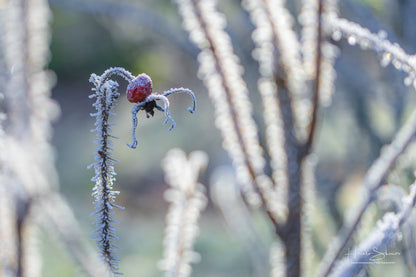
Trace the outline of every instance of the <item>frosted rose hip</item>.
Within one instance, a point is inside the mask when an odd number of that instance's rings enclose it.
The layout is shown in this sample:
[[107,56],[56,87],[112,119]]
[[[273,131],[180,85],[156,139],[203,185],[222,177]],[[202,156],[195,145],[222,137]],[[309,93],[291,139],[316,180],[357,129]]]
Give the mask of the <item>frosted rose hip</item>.
[[145,100],[152,92],[152,80],[147,74],[143,73],[137,76],[133,81],[131,81],[127,88],[127,98],[129,102],[136,103],[145,101]]

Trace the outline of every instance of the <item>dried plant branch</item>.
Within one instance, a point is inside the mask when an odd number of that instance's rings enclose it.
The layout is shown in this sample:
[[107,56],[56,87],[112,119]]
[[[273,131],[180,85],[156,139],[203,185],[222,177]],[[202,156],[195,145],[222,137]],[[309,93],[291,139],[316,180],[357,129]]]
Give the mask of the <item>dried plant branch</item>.
[[279,0],[275,1],[269,0],[262,0],[267,16],[267,20],[269,21],[272,28],[274,42],[276,50],[279,54],[277,61],[277,66],[275,74],[280,74],[285,83],[285,87],[289,90],[295,101],[303,93],[302,91],[304,84],[304,78],[305,78],[300,57],[300,46],[295,32],[293,29],[292,25],[294,21],[292,16],[289,11],[284,7],[286,0]]
[[303,146],[303,151],[302,155],[306,155],[310,152],[314,137],[318,111],[319,107],[320,92],[321,86],[321,82],[322,50],[322,20],[323,12],[324,0],[318,0],[317,23],[317,33],[315,69],[315,74],[313,94],[312,107],[312,118],[308,135],[305,143]]
[[[3,251],[11,251],[7,254],[1,269],[3,275],[10,276],[26,276],[30,266],[32,276],[40,276],[40,255],[34,257],[33,252],[38,252],[30,242],[37,238],[30,231],[34,229],[33,219],[34,213],[28,213],[34,199],[46,191],[52,190],[56,184],[56,170],[53,164],[53,151],[50,143],[51,133],[51,121],[56,117],[58,109],[50,97],[51,85],[46,67],[49,61],[49,30],[50,10],[46,0],[28,0],[26,1],[9,1],[2,4],[0,10],[0,24],[1,28],[0,37],[0,73],[2,80],[0,87],[2,92],[1,135],[1,153],[0,158],[1,168],[2,190],[10,199],[3,206],[6,210],[2,216],[11,218],[2,218],[0,229],[5,228],[6,237],[1,237],[15,245],[11,248],[6,244]],[[10,229],[9,224],[16,226]]]
[[[300,48],[294,32],[291,27],[291,15],[284,6],[284,1],[272,1],[264,0],[264,9],[273,34],[274,49],[279,55],[276,59],[273,73],[274,77],[274,82],[279,90],[277,97],[283,124],[284,144],[284,149],[287,160],[288,168],[287,174],[288,184],[288,195],[287,204],[288,216],[283,226],[277,226],[276,232],[281,238],[285,246],[285,268],[287,276],[299,276],[301,272],[301,263],[299,254],[301,251],[301,230],[302,204],[301,189],[302,185],[301,176],[301,164],[304,157],[299,139],[303,137],[302,131],[305,124],[304,119],[299,113],[298,104],[300,105],[305,81],[300,60]],[[297,129],[298,135],[295,134]]]
[[407,54],[397,43],[393,43],[386,39],[387,33],[383,31],[381,31],[377,34],[372,33],[367,29],[358,24],[342,18],[338,18],[335,16],[330,16],[328,19],[328,24],[332,32],[332,38],[335,40],[339,40],[343,37],[345,37],[350,45],[359,45],[364,49],[372,49],[381,55],[381,66],[386,66],[391,63],[398,70],[405,72],[407,76],[403,82],[407,85],[413,85],[416,89],[416,56]]
[[267,17],[267,13],[261,0],[245,0],[242,5],[249,13],[251,20],[256,27],[252,34],[256,47],[253,52],[253,57],[256,58],[259,64],[259,71],[261,76],[257,84],[262,99],[264,112],[263,116],[266,127],[265,126],[266,144],[268,153],[270,157],[270,166],[272,169],[272,177],[275,185],[272,191],[267,193],[270,197],[270,201],[276,202],[275,220],[282,223],[286,221],[287,217],[288,181],[288,160],[285,151],[285,126],[283,120],[281,107],[277,96],[279,92],[274,80],[274,67],[275,59],[273,58],[276,53],[273,42],[272,28],[270,22],[263,19]]
[[96,211],[92,214],[96,217],[96,228],[94,237],[99,248],[101,257],[112,274],[120,274],[118,271],[118,264],[119,260],[114,248],[118,248],[114,245],[113,241],[118,239],[115,233],[115,229],[113,226],[114,218],[113,220],[114,208],[123,208],[115,204],[115,197],[120,193],[117,191],[113,191],[113,185],[115,178],[114,163],[116,162],[111,153],[112,147],[111,136],[111,125],[109,122],[109,117],[114,114],[113,109],[115,102],[120,95],[118,92],[118,83],[108,79],[111,75],[116,74],[121,76],[130,81],[134,78],[129,72],[121,68],[111,68],[99,76],[92,74],[90,80],[94,84],[93,93],[90,98],[96,97],[96,101],[93,105],[98,111],[90,116],[96,117],[95,129],[97,140],[96,154],[94,167],[96,176],[91,180],[95,182],[93,190],[94,202]]
[[164,258],[159,264],[160,268],[164,271],[166,277],[186,277],[190,276],[192,270],[190,264],[199,261],[199,255],[193,251],[193,245],[199,230],[197,225],[200,214],[207,204],[207,200],[204,186],[197,181],[200,169],[207,167],[208,157],[205,152],[196,151],[191,153],[188,159],[183,151],[179,149],[174,149],[169,151],[163,161],[162,165],[166,175],[166,180],[171,187],[165,192],[165,199],[170,203],[168,212],[166,216],[166,225],[164,243]]
[[[179,10],[183,20],[185,29],[190,33],[190,39],[202,50],[199,55],[200,67],[199,71],[215,107],[216,126],[221,132],[224,139],[224,147],[228,152],[236,168],[238,178],[241,183],[248,202],[255,206],[263,202],[272,221],[277,225],[279,208],[275,206],[275,201],[271,201],[273,186],[273,182],[264,172],[264,160],[257,135],[257,128],[251,116],[252,107],[248,97],[247,87],[241,75],[241,67],[238,60],[233,51],[230,38],[224,30],[225,24],[224,18],[216,9],[216,1],[212,0],[195,1],[185,0],[176,0]],[[253,182],[261,194],[255,193]]]
[[[111,275],[122,274],[118,272],[118,264],[119,260],[113,248],[117,248],[113,242],[118,239],[115,234],[115,229],[112,224],[116,221],[113,218],[114,208],[123,208],[115,204],[115,198],[120,192],[112,190],[115,179],[114,165],[116,161],[111,154],[112,148],[111,138],[118,138],[110,134],[112,124],[109,123],[110,116],[114,115],[113,109],[120,95],[117,82],[109,79],[113,75],[117,75],[122,77],[129,82],[126,93],[127,98],[131,103],[136,103],[132,109],[132,120],[133,124],[132,133],[132,143],[127,145],[131,148],[136,148],[138,143],[135,133],[137,126],[137,113],[141,110],[145,111],[147,117],[154,114],[154,109],[164,112],[166,119],[164,125],[170,120],[171,124],[169,131],[176,125],[170,114],[168,96],[174,93],[181,92],[185,92],[192,96],[193,103],[192,107],[187,108],[191,113],[195,113],[196,103],[196,99],[194,94],[191,90],[183,88],[170,89],[163,94],[152,93],[152,80],[147,74],[143,73],[135,77],[128,71],[120,67],[115,67],[107,70],[100,76],[91,73],[90,82],[94,85],[93,94],[89,98],[96,98],[96,102],[92,106],[98,111],[90,115],[96,118],[95,129],[91,130],[96,132],[96,153],[94,167],[96,176],[91,180],[95,182],[93,190],[94,202],[96,211],[91,215],[95,215],[96,219],[95,224],[97,228],[93,233],[95,233],[96,243],[100,251],[100,255],[106,264],[108,270]],[[156,103],[156,100],[160,100],[164,103],[163,107]]]
[[381,220],[378,221],[377,225],[367,238],[352,250],[350,255],[337,263],[331,275],[329,276],[335,276],[352,277],[359,273],[366,263],[374,260],[376,261],[381,258],[379,253],[383,253],[387,248],[396,238],[397,233],[406,220],[408,220],[415,205],[416,201],[416,182],[410,186],[410,193],[402,199],[403,205],[402,210],[397,213],[386,213]]
[[401,128],[391,143],[383,148],[379,157],[371,166],[364,177],[363,184],[366,191],[362,201],[356,209],[350,220],[345,222],[339,234],[329,246],[320,265],[318,276],[328,276],[334,266],[336,261],[358,225],[364,213],[369,205],[374,199],[376,191],[382,186],[382,180],[398,157],[403,152],[413,139],[416,132],[416,112],[413,112],[412,114],[406,122]]

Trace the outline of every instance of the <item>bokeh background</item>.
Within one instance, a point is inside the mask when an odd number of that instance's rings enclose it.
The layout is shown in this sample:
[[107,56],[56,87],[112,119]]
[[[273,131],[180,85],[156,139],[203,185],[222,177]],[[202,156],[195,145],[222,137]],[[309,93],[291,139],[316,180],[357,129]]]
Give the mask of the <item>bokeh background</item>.
[[[220,134],[214,126],[213,110],[206,91],[198,77],[197,49],[189,42],[173,3],[167,0],[119,1],[50,0],[53,13],[50,69],[54,71],[56,78],[53,96],[61,108],[61,115],[54,125],[53,143],[56,150],[56,163],[59,174],[60,189],[68,200],[82,226],[85,237],[91,236],[93,218],[89,216],[93,211],[91,191],[93,184],[90,180],[94,173],[86,167],[94,161],[95,134],[90,132],[93,127],[94,119],[88,115],[93,111],[88,80],[91,73],[100,74],[109,67],[122,66],[136,75],[145,71],[153,80],[154,91],[161,92],[172,87],[187,87],[195,92],[198,102],[197,112],[193,115],[186,112],[191,100],[185,95],[171,96],[171,111],[177,125],[170,133],[167,126],[162,125],[164,118],[160,113],[149,119],[140,113],[137,134],[140,145],[134,151],[124,144],[131,142],[131,104],[123,96],[116,110],[114,135],[121,137],[114,142],[114,156],[120,161],[116,165],[117,178],[115,189],[121,191],[116,203],[127,208],[116,214],[121,259],[120,270],[127,276],[161,276],[156,264],[162,257],[162,240],[167,205],[163,198],[163,191],[167,188],[160,163],[169,148],[180,147],[186,151],[203,150],[209,154],[209,166],[200,178],[209,191],[210,178],[218,167],[231,167],[231,162],[222,148]],[[320,111],[317,138],[314,147],[317,164],[316,174],[318,195],[321,199],[321,213],[313,235],[317,258],[322,255],[332,235],[339,228],[345,211],[356,199],[361,179],[369,165],[377,156],[382,145],[389,142],[415,103],[414,91],[403,84],[403,75],[391,65],[382,68],[376,53],[348,45],[345,41],[335,42],[341,52],[336,63],[337,78],[332,103]],[[194,276],[255,276],[245,245],[229,229],[220,212],[211,203],[201,217],[201,232],[195,247],[202,257],[201,262],[193,266]],[[416,6],[412,0],[363,0],[340,0],[340,15],[357,22],[374,32],[385,30],[390,40],[400,43],[409,54],[416,51]],[[241,7],[239,0],[220,1],[220,9],[227,17],[228,25],[227,29],[232,37],[234,48],[245,69],[244,76],[249,88],[254,107],[254,115],[259,125],[259,135],[263,137],[262,108],[256,86],[258,75],[257,63],[251,56],[253,43],[250,37],[253,27],[246,12]],[[83,276],[82,272],[56,241],[52,240],[45,233],[42,237],[43,276]],[[254,226],[263,245],[268,246],[273,242],[273,230],[261,211],[252,211]],[[405,186],[410,184],[415,163],[411,150],[401,163],[400,173],[390,176],[392,182]],[[381,265],[369,269],[375,276],[388,276],[393,273],[403,276],[410,274],[401,256],[394,265]],[[369,227],[380,216],[379,209],[373,207],[367,219]],[[294,16],[299,13],[300,1],[286,1]],[[125,90],[127,83],[118,78],[121,92]],[[401,249],[400,242],[394,247]]]

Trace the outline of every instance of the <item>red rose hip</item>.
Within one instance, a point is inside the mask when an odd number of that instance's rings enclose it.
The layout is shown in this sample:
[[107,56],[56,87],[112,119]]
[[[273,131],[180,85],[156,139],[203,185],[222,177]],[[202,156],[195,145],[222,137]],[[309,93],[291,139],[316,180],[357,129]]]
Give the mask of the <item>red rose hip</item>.
[[143,73],[141,74],[140,74],[134,79],[129,84],[127,88],[127,98],[129,102],[136,103],[145,101],[145,100],[152,92],[152,80],[147,74]]

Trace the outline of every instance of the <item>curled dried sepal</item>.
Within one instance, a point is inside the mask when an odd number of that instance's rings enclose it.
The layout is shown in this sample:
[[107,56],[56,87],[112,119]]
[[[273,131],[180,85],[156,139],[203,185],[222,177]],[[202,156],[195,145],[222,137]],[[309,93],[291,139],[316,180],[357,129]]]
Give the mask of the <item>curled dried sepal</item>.
[[[169,132],[176,125],[170,113],[169,107],[170,103],[167,97],[172,94],[180,92],[184,92],[188,94],[192,97],[193,105],[187,109],[190,113],[194,113],[196,108],[196,99],[195,95],[190,89],[184,88],[173,88],[168,90],[161,94],[153,93],[152,94],[153,86],[151,78],[145,73],[140,74],[136,77],[126,70],[120,67],[115,67],[107,70],[100,76],[92,74],[89,80],[95,86],[92,90],[95,92],[89,98],[99,97],[99,95],[106,94],[105,109],[109,114],[113,114],[111,110],[115,101],[120,96],[117,91],[118,83],[109,79],[110,76],[117,75],[122,77],[129,82],[126,93],[129,102],[136,103],[132,110],[132,143],[126,145],[132,148],[137,148],[138,142],[135,134],[137,127],[137,114],[140,110],[144,110],[147,118],[154,115],[154,109],[164,112],[166,118],[163,124],[167,124],[170,120],[171,124],[168,130]],[[101,110],[104,102],[98,100],[94,106],[98,111]],[[159,100],[163,101],[164,107],[155,102]],[[96,116],[100,113],[98,112],[96,113],[90,115],[92,116]],[[107,95],[105,91],[109,92]]]
[[[196,98],[194,93],[190,89],[182,88],[173,88],[166,91],[162,94],[158,94],[152,93],[148,95],[145,99],[136,103],[132,110],[132,124],[133,122],[132,131],[132,143],[126,145],[132,148],[136,148],[138,144],[138,141],[135,134],[137,127],[137,113],[141,110],[145,110],[147,118],[154,115],[154,109],[158,110],[165,113],[165,120],[163,124],[167,124],[170,120],[171,124],[168,130],[169,132],[174,128],[176,124],[170,113],[169,107],[170,103],[167,97],[172,94],[180,92],[188,93],[192,97],[193,103],[192,107],[188,107],[188,110],[190,113],[194,113],[196,108]],[[144,95],[141,88],[137,88],[138,84],[133,86],[131,86],[131,90],[133,91],[135,87],[141,93],[135,93],[137,99]],[[156,103],[157,99],[163,101],[164,105],[163,107]],[[147,89],[149,86],[147,83],[146,85]],[[128,97],[129,95],[129,89],[128,91]],[[130,94],[133,95],[133,92]],[[142,74],[138,75],[141,76]],[[151,85],[151,79],[150,82]]]

